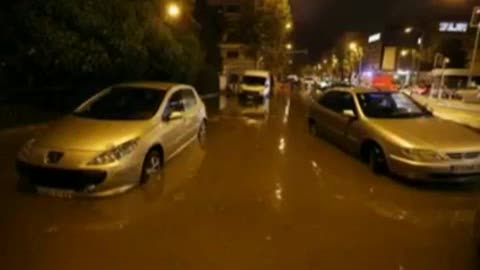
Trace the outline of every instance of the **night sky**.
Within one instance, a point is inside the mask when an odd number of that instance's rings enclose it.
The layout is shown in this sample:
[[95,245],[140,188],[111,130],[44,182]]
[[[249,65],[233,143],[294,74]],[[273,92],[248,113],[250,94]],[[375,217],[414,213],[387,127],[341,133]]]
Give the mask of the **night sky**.
[[319,58],[322,52],[329,49],[343,32],[350,31],[373,32],[382,30],[386,25],[397,24],[415,24],[422,20],[436,19],[446,17],[459,17],[468,20],[474,5],[480,5],[480,0],[290,0],[295,24],[295,40],[297,48],[307,48],[310,52],[310,60],[314,61]]

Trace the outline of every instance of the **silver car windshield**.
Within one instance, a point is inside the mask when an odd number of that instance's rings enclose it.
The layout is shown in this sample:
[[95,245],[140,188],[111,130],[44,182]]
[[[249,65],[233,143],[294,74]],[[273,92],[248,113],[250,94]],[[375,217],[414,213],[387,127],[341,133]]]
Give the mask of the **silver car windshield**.
[[406,118],[419,117],[432,116],[427,110],[416,103],[409,97],[404,94],[395,92],[375,92],[373,93],[365,93],[357,94],[361,109],[366,116],[372,118]]
[[101,96],[93,100],[73,113],[74,115],[85,118],[112,120],[144,120],[152,118],[158,110],[165,96],[165,91],[145,88],[119,87],[115,87],[105,91]]

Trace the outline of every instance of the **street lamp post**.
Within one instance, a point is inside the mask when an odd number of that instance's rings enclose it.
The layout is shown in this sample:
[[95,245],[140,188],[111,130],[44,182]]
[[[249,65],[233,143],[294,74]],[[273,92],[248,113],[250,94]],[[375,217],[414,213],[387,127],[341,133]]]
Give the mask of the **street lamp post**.
[[[359,46],[356,42],[352,42],[350,43],[349,44],[349,48],[354,54],[357,59],[356,60],[358,61],[358,65],[357,76],[360,84],[361,79],[362,67],[362,55],[360,51],[361,48]],[[352,62],[352,71],[353,69],[354,64]]]
[[445,83],[445,70],[447,65],[450,61],[451,60],[447,57],[443,59],[442,66],[442,73],[440,83],[440,88],[438,92],[438,97],[436,98],[440,99],[442,97],[444,85]]
[[[403,58],[405,58],[410,54],[410,50],[406,49],[402,49],[400,52],[400,56]],[[411,76],[410,70],[406,76],[405,84],[408,85],[410,84]],[[412,60],[411,66],[413,67],[414,64]],[[413,51],[412,53],[412,58],[413,60]],[[408,72],[408,67],[406,67],[407,69]]]
[[475,41],[473,50],[472,54],[472,58],[471,60],[469,73],[467,86],[471,86],[473,77],[474,70],[476,59],[479,42],[480,36],[480,6],[476,6],[478,7],[474,7],[472,14],[471,22],[470,23],[471,27],[475,27],[477,28]]
[[[418,83],[418,79],[419,79],[422,61],[423,46],[425,33],[423,30],[416,27],[409,27],[411,26],[404,28],[404,33],[408,35],[412,33],[415,29],[417,31],[414,31],[420,34],[420,35],[417,40],[417,43],[419,47],[419,49],[418,54],[416,51],[412,51],[412,73],[416,73],[414,77],[415,79],[415,83]],[[418,58],[418,64],[417,62],[415,58]]]

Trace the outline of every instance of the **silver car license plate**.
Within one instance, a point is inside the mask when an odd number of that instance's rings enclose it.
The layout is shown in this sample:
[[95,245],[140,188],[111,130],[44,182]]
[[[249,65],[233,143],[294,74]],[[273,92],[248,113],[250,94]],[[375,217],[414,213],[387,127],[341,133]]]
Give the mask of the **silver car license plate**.
[[456,165],[451,167],[452,172],[461,173],[472,173],[479,172],[480,170],[480,164],[476,164],[478,165]]
[[65,190],[49,188],[41,187],[37,187],[37,192],[41,194],[45,194],[49,196],[61,198],[72,198],[74,194],[74,192],[69,190]]

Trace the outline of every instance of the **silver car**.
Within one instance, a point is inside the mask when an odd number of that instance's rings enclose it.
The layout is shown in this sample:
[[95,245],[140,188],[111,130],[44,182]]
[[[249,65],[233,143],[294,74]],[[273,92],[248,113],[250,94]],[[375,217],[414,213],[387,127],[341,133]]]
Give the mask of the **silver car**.
[[206,124],[207,116],[204,104],[192,86],[179,84],[147,82],[114,85],[104,90],[94,96],[83,104],[71,114],[55,122],[41,135],[28,141],[19,152],[17,159],[17,170],[23,182],[34,187],[39,191],[58,196],[67,197],[78,195],[100,196],[113,194],[124,191],[138,184],[146,182],[158,172],[164,163],[176,155],[190,143],[198,140],[203,144],[206,137]]
[[399,92],[381,92],[374,90],[350,88],[340,88],[329,90],[313,100],[308,117],[309,130],[314,134],[321,134],[350,151],[358,155],[369,164],[374,172],[388,172],[410,179],[418,179],[438,181],[463,181],[480,179],[480,135],[472,130],[454,123],[434,117],[428,110],[418,104],[408,96]]

